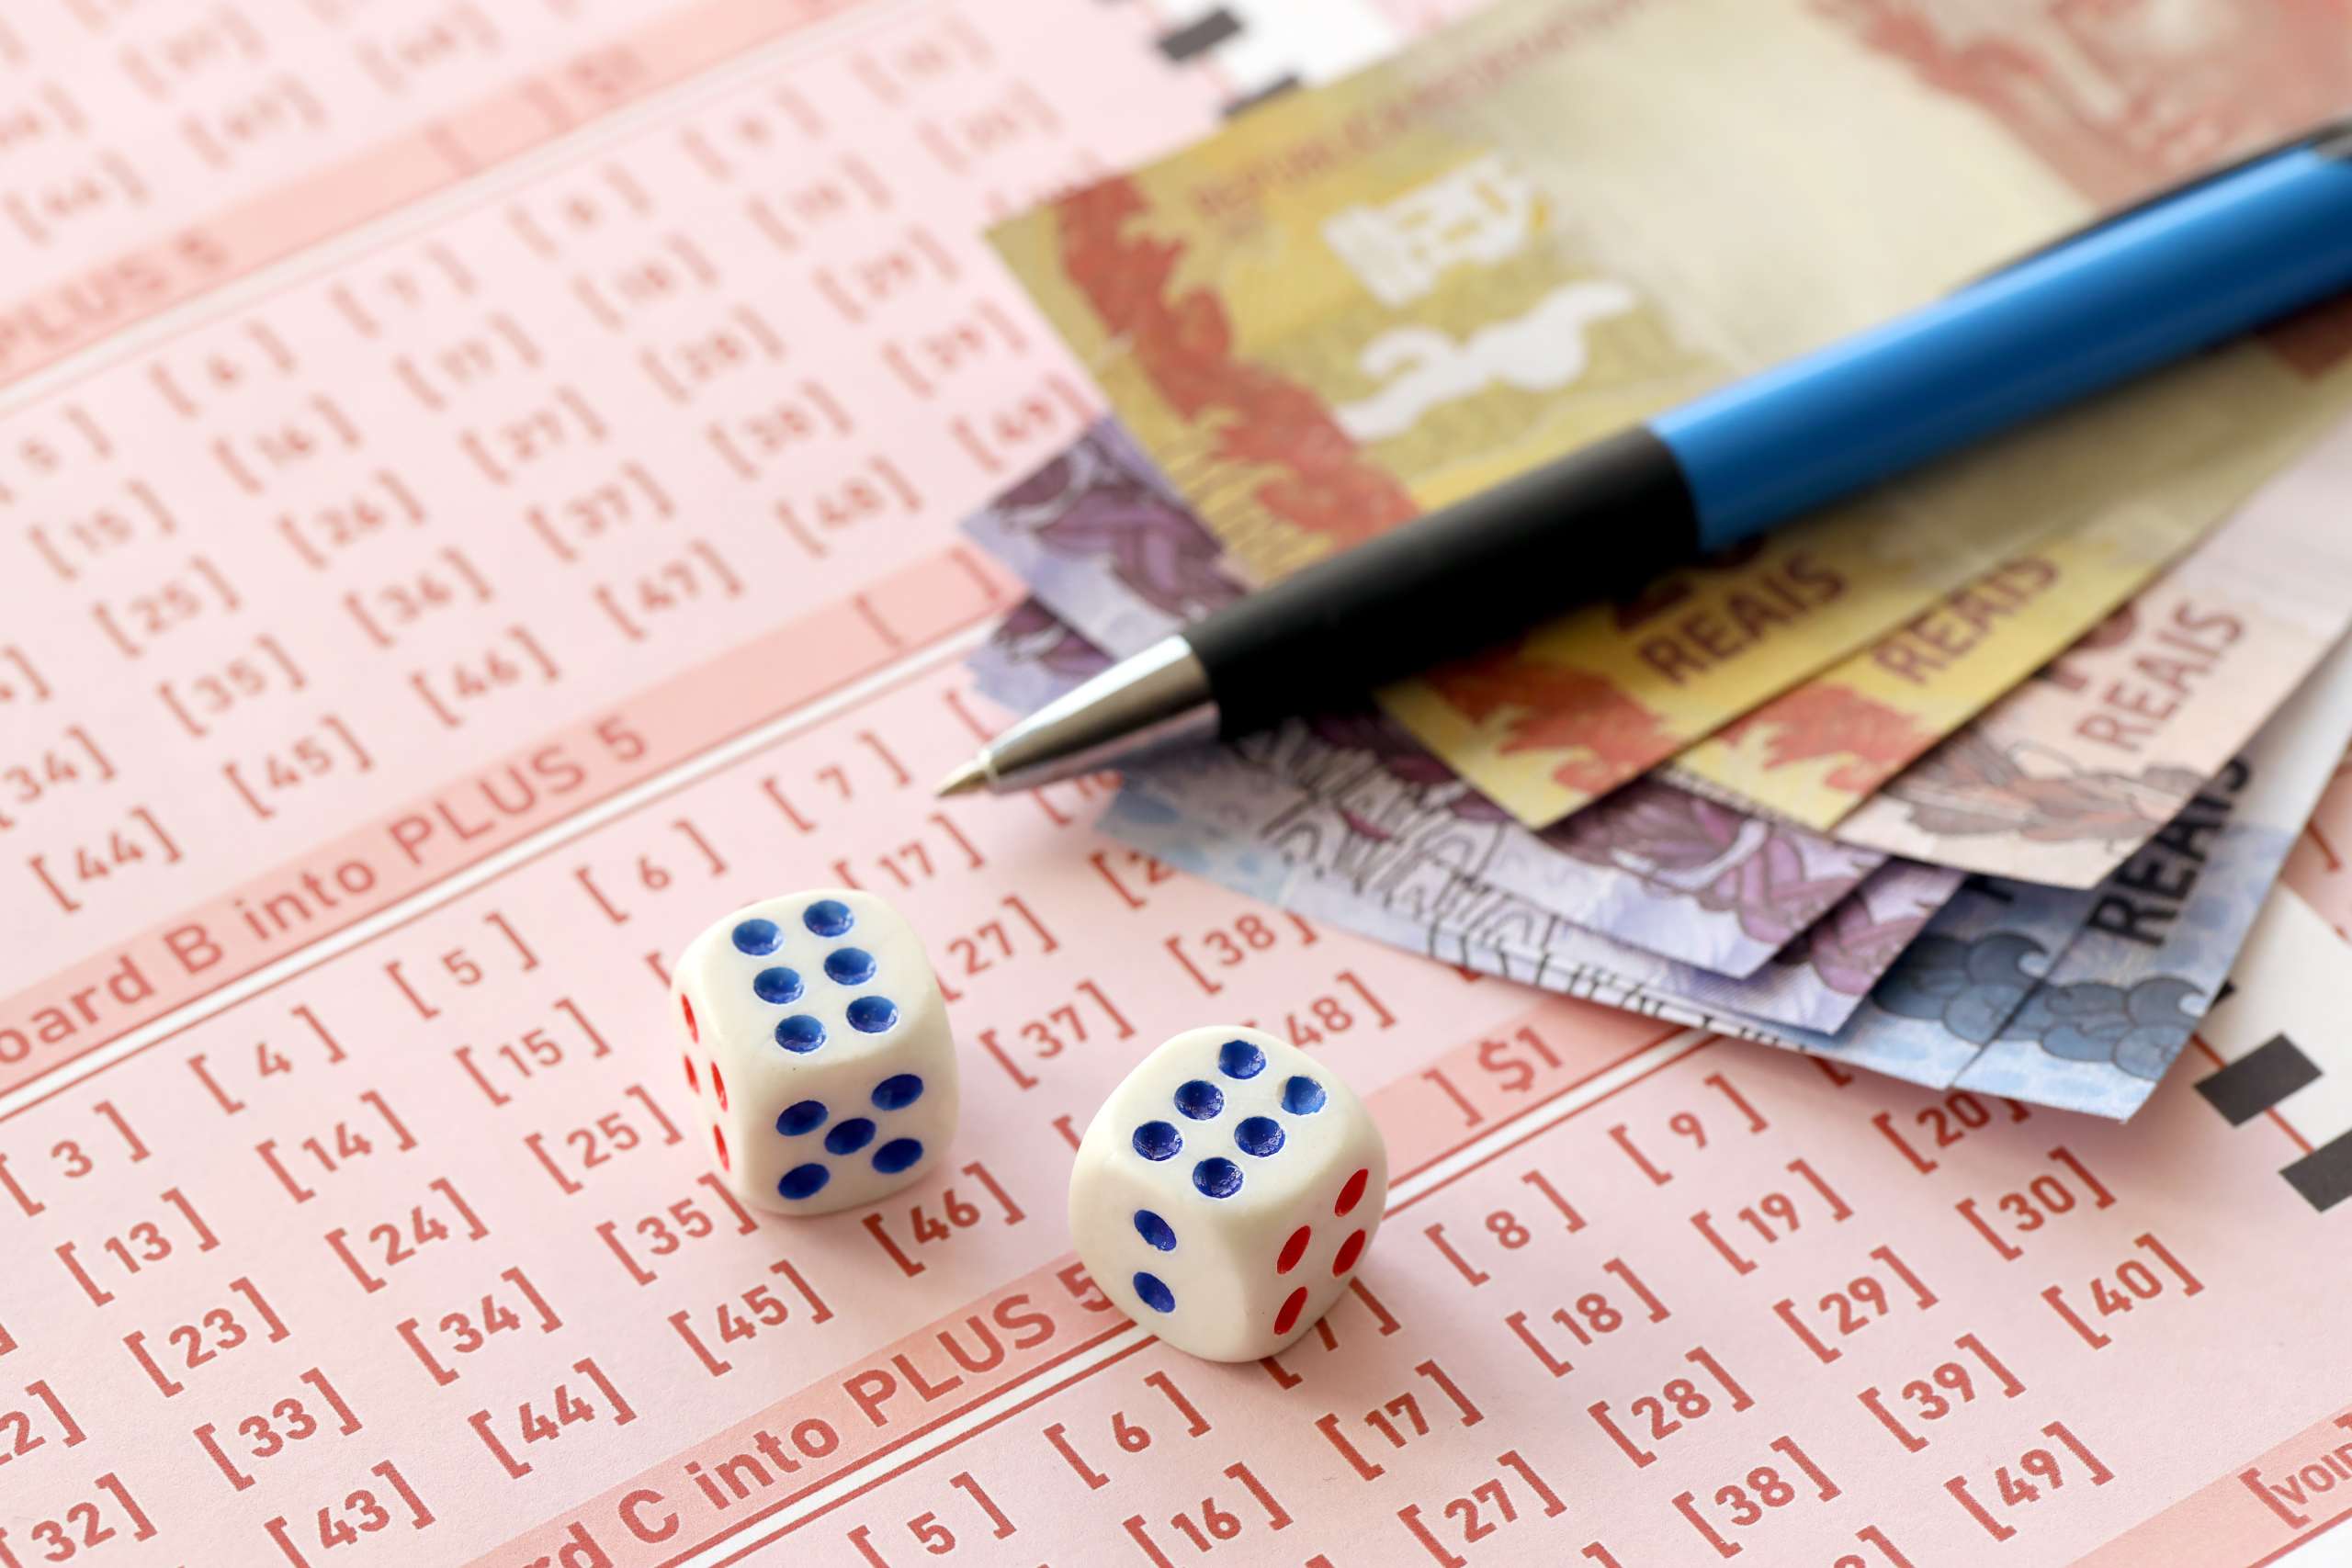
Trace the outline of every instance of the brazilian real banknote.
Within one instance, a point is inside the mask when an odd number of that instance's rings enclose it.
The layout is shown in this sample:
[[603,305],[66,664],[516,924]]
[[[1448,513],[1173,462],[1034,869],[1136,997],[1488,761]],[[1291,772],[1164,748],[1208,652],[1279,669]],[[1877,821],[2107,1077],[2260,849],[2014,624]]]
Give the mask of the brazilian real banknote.
[[[1706,882],[1708,800],[1646,781],[1540,835],[1517,827],[1384,719],[1365,714],[1293,725],[1237,755],[1214,751],[1147,780],[1162,796],[1125,800],[1106,825],[1168,859],[1262,896],[1306,902],[1336,925],[1467,966],[1712,1029],[1801,1047],[1936,1088],[1975,1087],[2120,1117],[2135,1109],[2193,1027],[2345,738],[2322,706],[2333,665],[2238,759],[2203,787],[2187,786],[2176,818],[2104,883],[2077,889],[1984,876],[1967,881],[1897,957],[1881,937],[1888,924],[1888,876],[1869,861],[1850,884],[1883,896],[1851,900],[1811,944],[1834,992],[1877,985],[1841,1026],[1795,1021],[1838,1016],[1818,993],[1784,987],[1760,1005],[1780,1018],[1740,1015],[1726,996],[1644,969],[1638,959],[1554,940],[1544,915],[1562,912],[1565,835],[1591,832],[1595,856],[1623,870],[1643,840],[1603,825],[1608,810],[1673,820],[1686,851],[1669,868]],[[1006,558],[1022,559],[1013,527],[1046,542],[1022,570],[1045,591],[1014,615],[973,660],[984,684],[1018,709],[1035,705],[1102,667],[1108,656],[1057,615],[1064,612],[1125,647],[1139,646],[1239,592],[1216,563],[1215,547],[1136,451],[1106,427],[1080,463],[1053,464],[968,525],[975,537]],[[1645,919],[1624,917],[1653,887],[1645,876],[1611,879],[1593,918],[1618,920],[1620,943],[1660,955],[1722,971],[1780,950],[1787,931],[1766,922],[1737,961],[1703,899],[1649,903]],[[1758,909],[1804,898],[1735,856],[1719,867],[1755,890]],[[2201,884],[2205,891],[2175,911],[2149,890]],[[1724,811],[1734,841],[1767,825]],[[992,683],[989,670],[1010,668],[1015,684]],[[2265,787],[2241,790],[2258,766]]]
[[[1619,944],[1510,895],[1461,879],[1370,895],[1315,868],[1315,855],[1290,843],[1250,841],[1166,794],[1148,774],[1129,778],[1097,827],[1105,833],[1163,862],[1232,889],[1366,937],[1482,973],[1715,1032],[1769,1040],[1788,1028],[1833,1028],[1860,1003],[1860,993],[1838,991],[1802,949],[1741,980],[1715,975]],[[1923,908],[1896,948],[1927,919]]]
[[1315,887],[1285,887],[1283,904],[1309,897],[1340,924],[1361,924],[1335,911],[1338,902],[1407,919],[1419,933],[1412,945],[1428,952],[1446,938],[1482,943],[1571,971],[1555,988],[1580,995],[1612,983],[1747,1014],[1760,1022],[1833,1030],[1860,1005],[1865,994],[1957,886],[1962,874],[1900,864],[1883,868],[1784,942],[1767,962],[1736,977],[1662,958],[1561,917],[1556,911],[1432,856],[1366,867],[1379,843],[1348,810],[1288,784],[1232,750],[1204,747],[1132,772],[1128,786],[1170,817],[1170,829],[1215,837],[1227,851],[1274,856],[1314,876]]
[[[1674,786],[1642,779],[1545,830],[1525,829],[1382,714],[1369,710],[1293,721],[1235,747],[1256,769],[1160,783],[1167,794],[1213,794],[1204,807],[1229,821],[1267,773],[1338,814],[1349,831],[1323,836],[1323,872],[1369,891],[1456,877],[1498,890],[1635,949],[1735,978],[1749,976],[1869,883],[1872,895],[1839,917],[1857,930],[1871,908],[1910,912],[1956,884],[1958,877],[1748,814]],[[981,688],[1021,711],[1062,690],[1052,672],[1067,670],[1072,683],[1101,666],[1039,614],[1040,609],[1107,655],[1127,655],[1242,592],[1208,533],[1116,423],[1105,421],[966,521],[966,533],[1029,583],[1037,606],[1016,613],[973,661]],[[1857,995],[1849,965],[1844,994]]]
[[[1811,976],[1876,975],[1861,1004],[1841,1010],[1808,986],[1733,989],[1596,944],[1529,903],[1462,881],[1367,889],[1317,866],[1331,859],[1296,842],[1343,843],[1352,835],[1343,817],[1275,779],[1189,813],[1182,772],[1145,776],[1104,818],[1104,829],[1171,863],[1375,939],[1463,966],[1720,1032],[1790,1046],[1934,1088],[1966,1088],[2122,1120],[2143,1104],[2216,996],[2308,814],[2352,743],[2352,649],[2338,649],[2249,744],[2134,855],[2097,887],[2075,888],[1972,876],[1890,956],[1871,943],[1870,928],[1888,923],[1872,910],[1859,935],[1819,921],[1808,942]],[[1232,752],[1207,752],[1181,768],[1247,768]],[[1087,645],[1066,628],[1032,642],[1046,649]],[[1809,1006],[1816,1018],[1846,1014],[1838,1025],[1802,1024]],[[1027,618],[1036,626],[1060,626],[1033,603]]]
[[[1103,826],[1134,847],[1228,886],[1377,939],[1489,973],[1699,1026],[1758,1034],[1771,1028],[1835,1030],[1960,880],[1959,874],[1863,856],[1811,880],[1790,876],[1770,837],[1745,844],[1707,826],[1738,818],[1715,804],[1659,785],[1621,791],[1627,827],[1579,822],[1574,830],[1596,836],[1581,858],[1546,841],[1567,839],[1569,824],[1535,835],[1481,802],[1382,717],[1295,721],[1258,741],[1263,754],[1208,747],[1136,769]],[[1013,612],[970,661],[983,691],[1035,705],[1099,669],[1106,656],[1035,598]],[[1743,972],[1728,976],[1618,940],[1565,917],[1555,902],[1572,902],[1653,932],[1656,945],[1746,943]],[[1066,602],[1079,581],[1096,625],[1125,624],[1125,637],[1154,637],[1109,571],[1045,574]],[[1364,793],[1368,774],[1388,782],[1390,802],[1411,797],[1424,827],[1403,855],[1385,853],[1396,818],[1378,825]],[[1499,867],[1552,894],[1547,903],[1482,879]],[[1446,849],[1444,822],[1463,822],[1473,836]],[[1319,796],[1293,778],[1349,784]],[[1436,806],[1419,798],[1430,784],[1444,793]],[[1691,855],[1692,839],[1715,844]]]
[[2337,647],[2282,708],[2143,846],[2095,888],[2073,889],[1980,878],[1968,883],[1873,989],[1870,998],[1838,1032],[1786,1035],[1805,1049],[1938,1088],[1956,1087],[2120,1119],[2134,1113],[2186,1045],[2228,976],[2311,812],[2352,744],[2352,644]]
[[2110,874],[2186,805],[2308,676],[2352,625],[2352,426],[2332,433],[2100,628],[1910,767],[1835,829],[1842,840],[1984,873],[2088,888]]
[[[995,231],[1001,253],[1145,446],[1226,547],[1270,579],[1717,386],[1916,307],[2119,205],[2291,129],[2316,103],[2341,102],[2352,40],[2337,14],[2214,0],[2168,0],[2161,25],[2108,27],[2090,50],[2042,4],[1887,6],[1843,0],[1503,0],[1373,69],[1277,98],[1170,157],[1076,190]],[[1660,581],[1631,602],[1577,608],[1507,646],[1384,690],[1383,705],[1492,801],[1540,827],[1610,792],[1975,583],[1963,621],[2037,622],[2041,653],[1961,660],[1942,687],[1927,738],[1975,710],[2221,517],[2352,403],[2352,342],[2335,319],[2199,358]],[[1824,704],[1750,727],[1747,788],[1804,773]],[[2196,39],[2194,59],[2134,63],[2156,36]],[[1946,615],[1922,632],[1949,646],[1965,628]]]
[[[1849,1017],[1960,880],[1960,874],[1896,862],[1865,877],[1745,976],[1726,976],[1632,946],[1567,919],[1556,911],[1427,857],[1399,869],[1403,874],[1366,879],[1354,859],[1376,837],[1342,808],[1318,799],[1228,750],[1211,748],[1136,771],[1101,826],[1133,847],[1228,886],[1398,946],[1504,977],[1701,1027],[1767,1039],[1776,1031],[1832,1031]],[[1023,697],[1056,695],[1083,675],[1059,675],[1077,648],[1098,668],[1102,656],[1032,600],[971,660],[984,690],[1006,690]],[[1679,914],[1687,924],[1698,906],[1687,903]],[[1715,808],[1690,796],[1700,812]]]
[[1125,787],[1101,824],[1103,831],[1176,866],[1374,939],[1468,968],[1699,1028],[1793,1048],[1939,1089],[1958,1088],[2122,1121],[2137,1111],[2188,1043],[2262,911],[2301,824],[2352,741],[2352,649],[2339,649],[2270,724],[2126,864],[2092,890],[1975,879],[1919,927],[1860,1005],[1826,1030],[1800,1021],[1819,1004],[1825,921],[1781,963],[1743,982],[1658,965],[1487,888],[1424,887],[1418,897],[1370,896],[1313,868],[1313,852],[1250,840],[1159,792],[1149,775]]
[[967,660],[967,667],[981,694],[1014,713],[1029,713],[1111,665],[1110,656],[1054,614],[1034,596],[1016,605]]
[[[1136,770],[1151,789],[1239,840],[1281,848],[1363,897],[1430,906],[1464,896],[1454,889],[1487,889],[1527,903],[1625,945],[1738,980],[1787,958],[1817,932],[1841,931],[1857,943],[1845,954],[1825,949],[1830,988],[1857,1000],[1902,945],[1962,882],[1963,874],[1893,860],[1853,875],[1851,863],[1832,859],[1818,877],[1766,847],[1744,844],[1724,826],[1738,815],[1686,792],[1636,784],[1543,834],[1530,834],[1473,794],[1432,790],[1419,773],[1435,761],[1374,713],[1305,721],[1240,745],[1176,753]],[[1591,837],[1581,846],[1569,839],[1570,825]]]
[[2105,882],[2079,934],[2014,1016],[1960,1076],[1957,1087],[2115,1117],[2135,1111],[2188,1043],[2189,1034],[2216,998],[2308,816],[2352,740],[2352,663],[2341,651],[2167,826]]

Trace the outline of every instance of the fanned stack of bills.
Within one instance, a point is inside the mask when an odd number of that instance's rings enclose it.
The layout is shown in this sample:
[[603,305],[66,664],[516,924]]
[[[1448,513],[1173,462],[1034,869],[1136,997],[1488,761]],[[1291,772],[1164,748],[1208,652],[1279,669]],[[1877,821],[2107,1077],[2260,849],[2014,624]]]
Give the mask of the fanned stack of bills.
[[[1167,862],[1378,939],[1482,971],[1942,1086],[2127,1117],[2189,1041],[2352,736],[2352,306],[2292,321],[1655,583],[1333,713],[1136,771],[1105,819],[1106,829]],[[1021,712],[1260,583],[1720,384],[1917,304],[2125,201],[2352,103],[2352,33],[2228,0],[2177,0],[2161,30],[2086,39],[2027,6],[1975,13],[1917,0],[1508,0],[1362,73],[1272,99],[1204,143],[1069,195],[999,230],[999,249],[1107,395],[1114,413],[967,525],[1034,592],[973,660],[982,690]]]

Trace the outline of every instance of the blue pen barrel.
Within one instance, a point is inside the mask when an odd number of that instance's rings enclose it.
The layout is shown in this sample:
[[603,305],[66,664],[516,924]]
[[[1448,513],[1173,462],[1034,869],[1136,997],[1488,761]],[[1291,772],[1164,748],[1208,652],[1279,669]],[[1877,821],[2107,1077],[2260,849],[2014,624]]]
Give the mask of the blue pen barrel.
[[2339,142],[2333,150],[2300,149],[2251,164],[1881,326],[1699,399],[1648,423],[1677,459],[1696,503],[1701,545],[1713,549],[2352,287],[2352,168]]

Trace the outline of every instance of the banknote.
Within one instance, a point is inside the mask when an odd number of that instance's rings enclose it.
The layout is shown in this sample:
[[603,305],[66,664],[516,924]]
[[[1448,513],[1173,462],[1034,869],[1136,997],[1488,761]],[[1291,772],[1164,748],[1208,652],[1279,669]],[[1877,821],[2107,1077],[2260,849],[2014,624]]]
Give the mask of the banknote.
[[1836,829],[1841,840],[1992,874],[2083,886],[2098,884],[2174,817],[2343,636],[2352,615],[2352,426],[2329,434],[2102,627],[1895,779]]
[[2122,507],[2080,529],[2053,536],[1966,583],[1865,649],[1775,696],[1678,755],[1662,772],[1665,778],[1816,829],[1828,830],[1913,761],[2086,632],[2157,573],[2203,527],[2202,512],[2169,506],[2141,513]]
[[1330,895],[1318,874],[1282,856],[1256,849],[1194,823],[1143,788],[1122,787],[1096,828],[1163,863],[1246,896],[1275,903],[1401,951],[1417,953],[1463,969],[1661,1019],[1670,1023],[1745,1039],[1779,1043],[1773,1030],[1735,1011],[1712,1010],[1693,999],[1657,989],[1606,970],[1530,952],[1520,944],[1472,934],[1421,919],[1406,909],[1370,900]]
[[[1317,869],[1368,895],[1455,876],[1504,892],[1630,946],[1736,978],[1752,974],[1875,875],[1926,897],[1957,883],[1960,875],[1894,861],[1740,813],[1690,793],[1642,780],[1540,833],[1517,823],[1456,778],[1385,716],[1371,712],[1292,722],[1225,749],[1175,756],[1141,770],[1155,788],[1256,841],[1288,841],[1303,815],[1329,824],[1311,860]],[[1298,801],[1266,787],[1269,776],[1300,794]]]
[[[1123,804],[1097,826],[1136,848],[1297,911],[1389,941],[1430,953],[1470,952],[1498,954],[1513,976],[1565,993],[1630,1005],[1618,997],[1677,1002],[1718,1017],[1732,1011],[1768,1030],[1781,1025],[1832,1031],[1858,1007],[1873,981],[1916,935],[1958,881],[1887,882],[1875,898],[1869,882],[1765,965],[1745,978],[1727,977],[1645,953],[1569,922],[1526,900],[1437,867],[1415,881],[1369,888],[1323,871],[1328,846],[1351,831],[1340,813],[1269,778],[1261,779],[1257,798],[1166,789],[1151,773],[1131,776],[1120,794]],[[1270,801],[1280,827],[1271,837],[1250,837]]]
[[2270,890],[2288,845],[2352,739],[2352,649],[2339,649],[2242,753],[2213,776],[2152,841],[2098,886],[2087,890],[1971,877],[1874,988],[1869,999],[1838,1032],[1778,1032],[1800,1048],[1936,1088],[1967,1087],[2123,1119],[2134,1111],[2214,998],[2236,949]]
[[[1886,857],[1751,816],[1657,782],[1637,781],[1542,832],[1521,827],[1378,711],[1292,721],[1237,744],[1244,757],[1349,816],[1350,878],[1393,880],[1436,862],[1634,947],[1727,976],[1748,976],[1885,863]],[[1007,502],[991,503],[966,529],[1031,579],[1036,594],[970,661],[981,690],[1025,711],[1102,667],[1041,629],[1040,605],[1074,627],[1099,627],[1111,653],[1130,653],[1182,625],[1190,605],[1211,606],[1216,583],[1240,592],[1215,570],[1180,572],[1191,587],[1171,591],[1166,569],[1217,547],[1184,509],[1107,504],[1085,529],[1055,530],[1059,516],[1088,506],[1082,476],[1118,492],[1135,484],[1115,457],[1046,468],[1052,484],[1027,479],[1013,493],[1055,493],[1054,504],[1023,507],[1029,534],[1052,534],[1051,556],[1007,537]],[[1050,665],[1008,665],[1017,649],[1036,649]],[[1120,454],[1120,446],[1088,442],[1100,454]],[[1068,670],[1066,685],[1051,680],[1050,668]]]
[[[1390,721],[1370,713],[1297,721],[1240,744],[1254,761],[1319,797],[1338,800],[1361,829],[1357,847],[1388,863],[1476,860],[1475,876],[1645,950],[1734,976],[1747,975],[1848,893],[1886,858],[1751,818],[1676,790],[1642,783],[1539,836],[1521,827],[1464,784]],[[1018,685],[1002,671],[1012,649],[1049,649],[1072,682],[1100,666],[1040,634],[1035,611],[1041,605],[1116,655],[1130,652],[1242,591],[1214,564],[1216,545],[1183,506],[1159,499],[1148,464],[1107,421],[967,522],[967,532],[1028,578],[1036,595],[972,660],[983,692],[1038,703],[1066,688],[1027,668]]]
[[[1807,0],[1508,0],[1367,73],[1275,100],[1178,156],[1079,191],[997,231],[1001,250],[1148,450],[1219,537],[1261,576],[1275,576],[1708,389],[1913,306],[2158,181],[2284,127],[2269,118],[2344,78],[2352,29],[2316,29],[2281,51],[2267,21],[2233,0],[2175,0],[2166,17],[2200,39],[2200,70],[2179,73],[2160,110],[2071,98],[2134,57],[2126,41],[2087,62],[2030,6],[1973,14]],[[1633,777],[2056,536],[2136,537],[2158,512],[2176,540],[2214,522],[2352,396],[2341,322],[2209,356],[1607,605],[1575,612],[1483,657],[1381,694],[1385,706],[1476,786],[1523,820],[1541,826]],[[2201,135],[2144,141],[2149,118],[2199,125]],[[1979,64],[1994,57],[2013,75],[1988,86]],[[2000,688],[1989,673],[1962,708]]]
[[[2269,893],[2298,828],[2352,739],[2352,649],[2342,651],[2143,850],[2098,889],[2074,889],[1973,878],[1932,916],[1924,908],[1893,940],[1900,958],[1875,965],[1869,998],[1837,1027],[1807,1022],[1814,989],[1783,986],[1788,964],[1743,983],[1654,965],[1489,890],[1440,878],[1372,892],[1321,872],[1315,842],[1345,835],[1345,822],[1295,797],[1276,805],[1281,837],[1247,838],[1252,810],[1168,799],[1148,776],[1125,789],[1102,826],[1135,847],[1234,888],[1384,942],[1494,975],[1699,1027],[1811,1052],[1939,1089],[1959,1088],[2123,1120],[2135,1111],[2187,1043]],[[1818,975],[1835,963],[1834,917],[1809,932],[1804,969]]]
[[1875,985],[1865,1001],[1837,1032],[1778,1031],[1780,1042],[1853,1066],[1868,1068],[1939,1090],[1949,1089],[2008,1022],[2086,921],[2098,896],[2096,891],[1972,877],[1966,880]]
[[[1413,875],[1419,865],[1437,862],[1634,947],[1736,977],[1750,974],[1882,866],[1886,857],[1738,811],[1680,789],[1642,779],[1541,832],[1524,828],[1466,784],[1386,716],[1369,711],[1295,721],[1235,744],[1241,754],[1291,785],[1340,807],[1352,825],[1348,875],[1365,880]],[[1041,605],[1114,655],[1131,653],[1243,591],[1214,560],[1216,544],[1184,505],[1161,501],[1148,462],[1108,420],[967,523],[969,536],[1023,576]],[[975,659],[983,688],[1001,683],[1001,644],[992,639]],[[1039,702],[1059,691],[1032,680],[1021,691]]]
[[2272,890],[2298,834],[2352,740],[2352,649],[2332,654],[2311,682],[2159,832],[2104,883],[2083,929],[2026,999],[1955,1081],[1957,1087],[2121,1119],[2136,1111],[2183,1049],[2218,993]]
[[1114,419],[1090,425],[1069,446],[965,520],[964,533],[1018,575],[1042,604],[1096,647],[1120,657],[1137,651],[1172,630],[1238,598],[1244,591],[1238,577],[1221,564],[1222,548]]
[[1110,666],[1112,658],[1077,632],[1033,598],[1015,606],[965,661],[980,694],[1014,713],[1029,713]]

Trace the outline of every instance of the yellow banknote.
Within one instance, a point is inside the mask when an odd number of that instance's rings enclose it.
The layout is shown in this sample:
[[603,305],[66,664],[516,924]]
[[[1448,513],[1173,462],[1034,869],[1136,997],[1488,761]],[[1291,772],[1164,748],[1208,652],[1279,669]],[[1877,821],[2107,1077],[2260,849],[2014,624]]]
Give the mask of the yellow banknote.
[[[1881,5],[1797,0],[1511,0],[1351,79],[1275,100],[1175,157],[1077,193],[999,231],[1002,254],[1211,528],[1259,575],[1273,577],[1719,384],[1917,304],[2177,171],[2165,159],[2217,154],[2215,138],[2154,137],[2144,117],[2106,126],[2096,63],[2045,59],[2055,33],[2014,7],[1968,24],[1970,60],[1995,43],[2011,69],[1987,79],[1953,66],[1933,12],[1891,26]],[[2346,400],[2335,354],[2223,353],[1657,584],[1632,603],[1577,610],[1482,658],[1382,694],[1384,704],[1448,761],[1527,822],[1545,823],[1675,754],[2000,568],[2086,528],[2107,538],[2163,513],[2156,559],[2196,536]],[[2261,135],[2264,104],[2295,104],[2352,68],[2352,38],[2324,32],[2287,51],[2232,0],[2184,0],[2202,52],[2179,91],[2226,107],[2231,135]],[[1952,681],[1955,705],[1973,712],[2015,677],[1988,657]],[[1562,603],[1580,598],[1569,546]],[[2045,610],[2047,652],[2067,640]]]
[[[1934,603],[1867,647],[1773,697],[1674,758],[1663,776],[1696,791],[1824,831],[1835,827],[1895,775],[2060,654],[2168,567],[2244,490],[2237,464],[2213,464],[2176,479],[2158,505],[2115,505],[2086,525],[2057,532]],[[2277,433],[2275,461],[2284,465],[2297,446],[2291,425]],[[2249,439],[2248,459],[2262,457],[2257,442]]]

